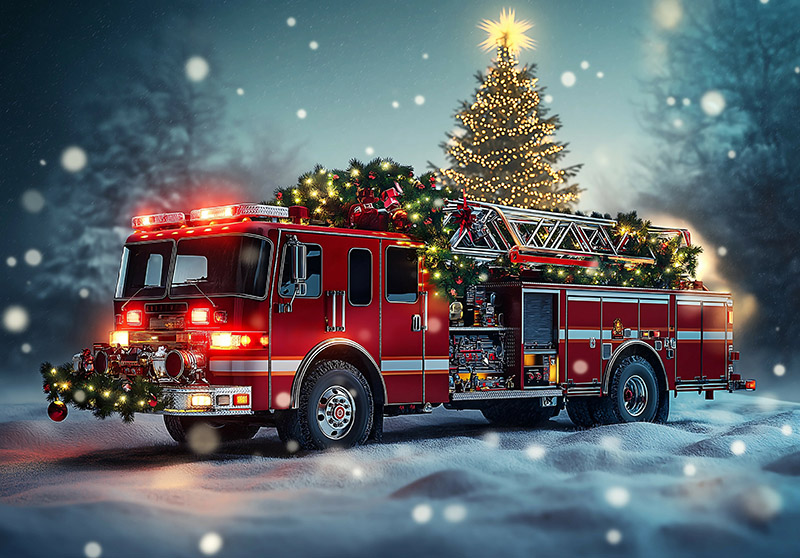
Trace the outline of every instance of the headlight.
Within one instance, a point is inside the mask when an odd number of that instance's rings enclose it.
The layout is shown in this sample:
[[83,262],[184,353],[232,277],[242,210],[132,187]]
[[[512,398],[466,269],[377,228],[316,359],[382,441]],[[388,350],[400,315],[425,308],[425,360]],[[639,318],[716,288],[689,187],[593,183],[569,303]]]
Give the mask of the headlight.
[[109,344],[113,347],[120,345],[124,347],[129,347],[129,331],[111,331],[110,334],[110,339]]

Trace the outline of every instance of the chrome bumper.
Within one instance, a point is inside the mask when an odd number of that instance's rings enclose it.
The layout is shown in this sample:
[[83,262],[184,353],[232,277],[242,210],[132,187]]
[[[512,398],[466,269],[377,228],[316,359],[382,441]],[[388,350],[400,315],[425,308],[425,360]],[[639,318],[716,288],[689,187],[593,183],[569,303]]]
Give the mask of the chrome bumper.
[[[252,405],[252,386],[192,386],[190,387],[165,387],[163,391],[165,398],[172,403],[160,414],[183,416],[218,416],[249,415],[253,414]],[[208,395],[210,399],[211,405],[205,405],[197,406],[192,404],[192,396],[201,396]],[[235,395],[247,395],[247,405],[235,405]]]

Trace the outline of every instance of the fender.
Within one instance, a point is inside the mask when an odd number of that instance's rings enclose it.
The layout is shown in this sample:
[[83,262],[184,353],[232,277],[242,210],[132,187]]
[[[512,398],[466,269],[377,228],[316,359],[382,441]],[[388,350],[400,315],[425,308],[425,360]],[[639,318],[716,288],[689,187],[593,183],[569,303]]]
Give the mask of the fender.
[[611,374],[620,356],[624,354],[628,348],[635,347],[645,347],[655,356],[659,363],[660,368],[656,372],[656,374],[661,374],[668,389],[669,389],[669,383],[663,362],[660,356],[654,348],[648,344],[638,339],[631,339],[622,343],[613,354],[606,367],[604,372],[604,376],[602,384],[602,391],[603,395],[608,395],[610,386],[610,380]]
[[311,365],[320,354],[327,349],[337,346],[348,346],[353,348],[366,357],[378,373],[381,383],[383,389],[384,401],[387,401],[387,392],[383,376],[380,372],[380,368],[375,361],[364,347],[357,343],[349,339],[343,338],[333,338],[324,341],[312,348],[302,360],[295,375],[291,392],[291,404],[290,408],[295,409],[298,407],[300,389],[304,377]]

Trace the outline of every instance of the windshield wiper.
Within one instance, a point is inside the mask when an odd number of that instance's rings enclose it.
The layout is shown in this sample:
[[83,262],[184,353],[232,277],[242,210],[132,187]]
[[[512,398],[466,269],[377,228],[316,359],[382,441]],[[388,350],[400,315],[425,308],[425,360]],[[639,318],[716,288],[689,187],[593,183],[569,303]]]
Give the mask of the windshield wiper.
[[209,301],[212,306],[216,308],[217,305],[213,302],[205,292],[200,288],[199,283],[205,281],[205,279],[201,279],[187,279],[185,282],[178,284],[172,286],[187,285],[191,285],[195,286],[200,293]]
[[153,286],[151,285],[143,285],[143,286],[139,288],[136,292],[127,299],[125,303],[121,306],[120,310],[124,310],[124,309],[131,300],[137,296],[140,292],[146,288],[151,287]]

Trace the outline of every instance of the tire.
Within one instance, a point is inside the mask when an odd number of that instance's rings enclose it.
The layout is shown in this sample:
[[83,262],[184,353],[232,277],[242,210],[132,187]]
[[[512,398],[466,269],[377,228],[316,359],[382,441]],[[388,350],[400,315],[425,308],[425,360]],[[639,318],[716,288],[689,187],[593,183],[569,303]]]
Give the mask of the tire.
[[200,417],[185,417],[170,415],[164,415],[164,421],[166,428],[172,439],[181,444],[186,444],[188,434],[192,428],[202,423],[206,424],[217,431],[220,437],[220,441],[227,442],[253,439],[261,427],[232,423],[216,423]]
[[593,413],[593,417],[601,424],[608,424],[634,422],[654,422],[658,417],[659,403],[663,398],[659,396],[659,388],[653,368],[644,358],[634,355],[625,359],[616,366],[611,379],[608,396],[599,399]]
[[570,419],[574,425],[583,428],[593,427],[596,423],[592,412],[592,408],[595,402],[594,398],[584,397],[569,399],[566,405],[567,412]]
[[374,403],[371,391],[365,378],[358,369],[349,363],[337,360],[326,360],[318,362],[303,380],[297,409],[282,411],[277,418],[278,437],[286,444],[294,440],[302,449],[349,448],[366,442],[373,426]]
[[549,407],[543,407],[537,399],[524,400],[510,400],[494,402],[481,409],[482,414],[492,425],[507,427],[531,427],[543,424],[558,413],[559,406]]

